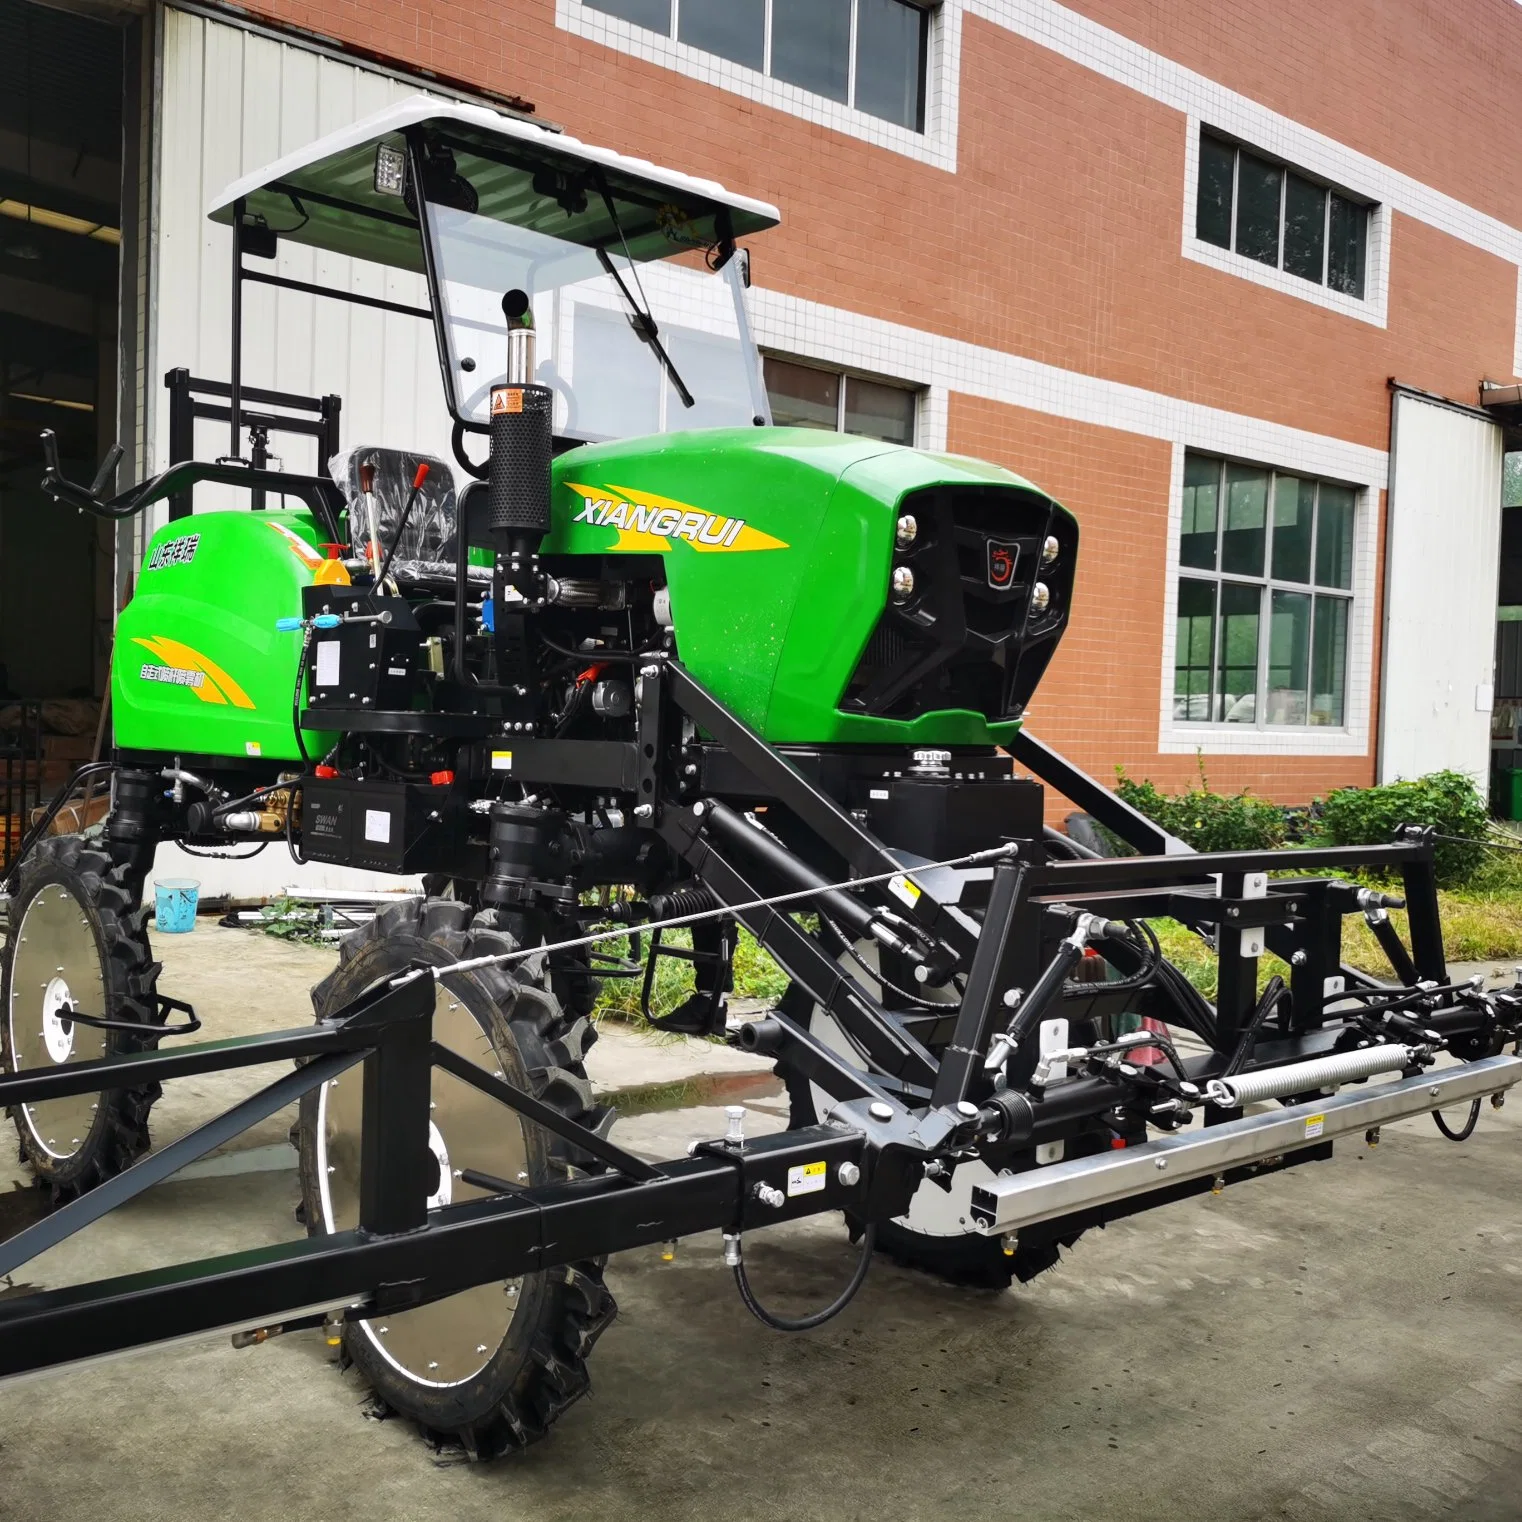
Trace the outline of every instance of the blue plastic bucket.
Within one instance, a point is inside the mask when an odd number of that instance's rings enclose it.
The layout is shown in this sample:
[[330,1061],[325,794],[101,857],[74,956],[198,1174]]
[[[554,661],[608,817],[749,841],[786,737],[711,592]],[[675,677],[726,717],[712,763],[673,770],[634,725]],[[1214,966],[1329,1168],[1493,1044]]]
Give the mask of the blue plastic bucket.
[[199,881],[191,879],[164,879],[155,881],[155,910],[157,930],[164,933],[184,933],[192,931],[195,927],[199,888]]

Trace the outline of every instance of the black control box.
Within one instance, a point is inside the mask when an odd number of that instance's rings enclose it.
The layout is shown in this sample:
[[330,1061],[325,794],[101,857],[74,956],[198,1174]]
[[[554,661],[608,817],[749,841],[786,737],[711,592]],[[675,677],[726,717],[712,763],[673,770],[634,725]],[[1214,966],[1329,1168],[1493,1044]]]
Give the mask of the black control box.
[[996,846],[1007,839],[1038,839],[1042,838],[1044,790],[1040,784],[1025,778],[964,779],[903,775],[858,780],[852,805],[867,812],[867,828],[888,846],[914,853],[929,860],[943,860]]
[[463,872],[466,854],[466,802],[450,785],[433,786],[382,781],[308,777],[303,783],[301,809],[301,850],[306,859],[390,873]]
[[314,628],[308,654],[307,681],[307,707],[312,710],[355,709],[394,711],[411,709],[420,674],[422,634],[406,599],[372,595],[369,591],[339,586],[312,585],[303,589],[303,613],[309,619],[326,613],[344,620],[335,628]]

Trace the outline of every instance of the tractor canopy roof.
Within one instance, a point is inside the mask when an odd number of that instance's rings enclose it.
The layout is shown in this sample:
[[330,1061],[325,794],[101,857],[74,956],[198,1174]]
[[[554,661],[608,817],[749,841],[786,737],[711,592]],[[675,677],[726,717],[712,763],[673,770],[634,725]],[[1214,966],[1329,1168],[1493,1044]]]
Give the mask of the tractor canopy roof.
[[[477,106],[418,94],[334,132],[229,185],[215,200],[208,213],[214,221],[232,224],[236,202],[244,201],[247,220],[263,223],[282,239],[418,272],[424,268],[408,162],[410,136],[419,145],[427,200],[457,203],[461,210],[591,248],[612,246],[636,260],[660,259],[693,247],[709,248],[778,224],[780,214],[774,206],[727,190],[717,183],[594,146],[532,121]],[[617,205],[617,227],[608,203]]]

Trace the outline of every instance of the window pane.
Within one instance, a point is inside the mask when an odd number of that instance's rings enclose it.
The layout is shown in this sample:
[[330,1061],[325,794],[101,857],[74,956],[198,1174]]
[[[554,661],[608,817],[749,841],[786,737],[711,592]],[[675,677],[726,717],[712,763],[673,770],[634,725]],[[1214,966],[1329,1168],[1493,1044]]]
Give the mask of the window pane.
[[848,96],[851,0],[773,0],[771,75],[811,92],[844,102]]
[[1229,722],[1255,722],[1256,699],[1261,588],[1222,582],[1220,589],[1220,626],[1217,716]]
[[1210,696],[1216,592],[1215,583],[1183,578],[1179,583],[1175,662],[1175,691],[1174,716],[1176,720],[1201,721],[1212,719]]
[[1307,664],[1309,655],[1312,598],[1306,593],[1274,591],[1269,636],[1269,663],[1266,719],[1270,725],[1301,725],[1307,722]]
[[1239,154],[1236,218],[1236,248],[1238,252],[1264,263],[1277,266],[1279,259],[1279,229],[1282,170],[1244,152]]
[[763,67],[764,53],[765,0],[682,0],[679,12],[679,41],[732,60],[757,71]]
[[581,0],[584,6],[669,35],[671,30],[671,0]]
[[1351,565],[1354,513],[1354,491],[1350,488],[1322,483],[1319,492],[1319,519],[1317,533],[1315,582],[1320,586],[1351,589]]
[[572,363],[578,419],[595,421],[596,432],[614,437],[631,437],[659,431],[662,372],[651,360],[651,351],[635,334],[624,315],[579,302],[575,309]]
[[1365,250],[1368,218],[1368,208],[1351,202],[1333,193],[1330,208],[1327,283],[1330,288],[1361,299],[1364,295]]
[[1347,631],[1349,603],[1347,599],[1317,596],[1315,600],[1315,620],[1310,679],[1310,724],[1340,726],[1344,724]]
[[1308,583],[1310,575],[1316,482],[1280,474],[1275,481],[1272,573],[1275,579]]
[[756,407],[743,377],[737,337],[705,332],[668,322],[661,322],[660,337],[677,370],[695,399],[695,406],[687,409],[667,377],[665,431],[718,427],[752,426]]
[[838,374],[767,357],[764,362],[765,379],[775,424],[779,426],[799,426],[836,430],[839,423],[840,378]]
[[[923,91],[928,27],[928,13],[898,0],[858,0],[855,108],[917,131],[923,131]],[[808,8],[811,0],[798,0],[802,8]]]
[[1235,150],[1232,146],[1201,133],[1196,234],[1202,240],[1228,249],[1231,245],[1232,186],[1234,170]]
[[1221,470],[1221,461],[1211,458],[1186,454],[1179,553],[1180,565],[1214,571],[1216,564],[1216,538]]
[[1321,284],[1323,280],[1324,246],[1327,190],[1290,173],[1287,180],[1285,195],[1284,267],[1286,271]]
[[1226,471],[1227,502],[1221,552],[1221,570],[1230,574],[1259,576],[1263,575],[1268,489],[1268,472],[1240,465],[1228,464]]
[[916,402],[916,393],[904,388],[852,378],[846,378],[845,413],[845,431],[904,445],[913,445]]

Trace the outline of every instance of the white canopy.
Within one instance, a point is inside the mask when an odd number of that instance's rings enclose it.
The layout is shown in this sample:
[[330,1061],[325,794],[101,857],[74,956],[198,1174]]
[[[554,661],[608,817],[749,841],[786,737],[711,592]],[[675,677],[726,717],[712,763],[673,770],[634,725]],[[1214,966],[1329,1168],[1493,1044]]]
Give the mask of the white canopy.
[[460,161],[485,216],[524,226],[554,218],[556,235],[590,243],[600,240],[592,223],[606,224],[594,190],[579,232],[574,222],[575,187],[568,198],[542,188],[545,173],[606,184],[623,208],[631,201],[652,209],[646,225],[624,228],[634,258],[660,257],[718,239],[721,220],[737,238],[776,225],[780,218],[775,206],[726,190],[722,185],[588,144],[527,119],[504,115],[482,107],[418,94],[364,118],[232,183],[212,202],[210,218],[230,225],[235,202],[244,200],[248,217],[260,218],[283,239],[414,271],[423,268],[415,216],[400,195],[376,190],[376,158],[381,144],[404,151],[406,130],[418,127]]

